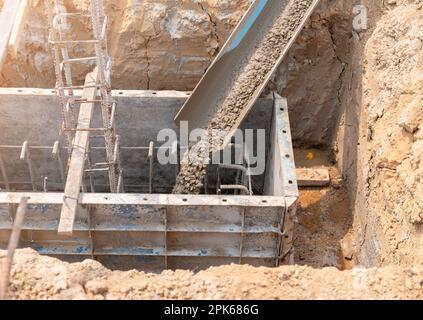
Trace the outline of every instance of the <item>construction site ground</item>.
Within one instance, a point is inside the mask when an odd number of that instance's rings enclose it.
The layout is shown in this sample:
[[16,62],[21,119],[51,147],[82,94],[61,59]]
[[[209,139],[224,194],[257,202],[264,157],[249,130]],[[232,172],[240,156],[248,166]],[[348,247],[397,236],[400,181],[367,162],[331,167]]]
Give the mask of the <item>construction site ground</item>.
[[[423,299],[423,25],[423,0],[360,1],[368,10],[368,26],[364,31],[353,30],[355,0],[337,1],[323,0],[268,87],[288,98],[297,166],[330,168],[331,186],[325,187],[301,188],[295,231],[295,265],[271,268],[231,265],[210,268],[206,270],[170,270],[157,274],[135,270],[129,271],[109,270],[96,261],[89,260],[79,263],[70,263],[40,255],[32,249],[17,249],[11,276],[10,295],[11,299]],[[106,4],[112,20],[110,50],[114,60],[113,84],[118,89],[192,90],[248,6],[248,0],[224,1],[170,1],[141,2],[121,1]],[[42,22],[45,14],[41,1],[31,1],[32,28],[23,41],[17,58],[10,57],[0,76],[0,85],[10,87],[53,87],[53,73],[44,37],[47,33]],[[70,8],[87,7],[88,0],[73,0]],[[171,60],[170,56],[190,58],[183,60]],[[88,70],[77,70],[82,77]]]

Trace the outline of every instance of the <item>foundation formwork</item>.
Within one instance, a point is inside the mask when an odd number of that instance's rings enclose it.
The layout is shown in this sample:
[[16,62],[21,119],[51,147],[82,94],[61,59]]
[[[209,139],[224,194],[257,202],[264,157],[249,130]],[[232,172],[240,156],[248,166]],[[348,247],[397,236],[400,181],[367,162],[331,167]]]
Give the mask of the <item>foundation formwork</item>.
[[[120,139],[120,150],[125,193],[109,194],[108,177],[101,173],[85,174],[72,235],[58,234],[63,197],[67,161],[65,144],[59,137],[61,114],[57,107],[57,98],[52,90],[28,89],[4,89],[0,90],[0,152],[1,158],[0,191],[0,248],[6,247],[17,206],[22,196],[29,196],[26,218],[21,237],[21,247],[33,247],[38,252],[71,261],[93,258],[114,269],[139,269],[149,271],[159,271],[165,269],[202,269],[214,265],[237,263],[259,266],[274,266],[293,262],[293,222],[298,194],[286,99],[273,95],[259,100],[241,126],[244,129],[266,129],[266,173],[252,178],[254,195],[216,195],[216,174],[214,169],[209,170],[207,195],[170,195],[179,165],[161,165],[152,159],[150,142],[157,141],[157,133],[164,128],[178,130],[172,120],[190,93],[182,92],[114,91],[113,96],[119,106],[116,116],[116,129]],[[94,135],[89,156],[94,159],[104,157],[104,146],[96,144]],[[92,128],[102,121],[94,118]]]

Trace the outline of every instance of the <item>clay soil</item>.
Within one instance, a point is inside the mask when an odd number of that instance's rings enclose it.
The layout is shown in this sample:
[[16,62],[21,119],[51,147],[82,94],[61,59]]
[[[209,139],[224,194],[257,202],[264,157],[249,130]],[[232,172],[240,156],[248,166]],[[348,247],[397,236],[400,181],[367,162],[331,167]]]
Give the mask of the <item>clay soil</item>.
[[354,267],[356,263],[355,248],[353,237],[353,219],[350,202],[347,190],[342,181],[336,168],[331,168],[331,174],[333,183],[331,187],[325,188],[311,188],[301,189],[297,214],[297,226],[295,230],[295,238],[294,242],[295,252],[295,259],[297,264],[310,266],[315,268],[328,267],[335,267],[341,270],[350,269]]

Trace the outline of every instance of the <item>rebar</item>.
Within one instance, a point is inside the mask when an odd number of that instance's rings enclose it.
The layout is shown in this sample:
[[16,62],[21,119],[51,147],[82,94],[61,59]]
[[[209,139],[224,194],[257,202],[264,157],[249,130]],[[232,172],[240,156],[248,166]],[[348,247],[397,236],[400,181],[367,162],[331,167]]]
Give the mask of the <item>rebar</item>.
[[[115,125],[116,104],[113,100],[111,94],[111,83],[110,79],[111,61],[107,49],[107,18],[104,12],[103,0],[91,0],[90,12],[80,12],[66,13],[63,4],[63,0],[55,0],[55,12],[53,12],[50,0],[46,0],[49,17],[50,34],[49,40],[52,50],[56,76],[56,92],[59,98],[62,109],[62,131],[67,138],[69,158],[71,154],[73,139],[77,131],[81,131],[76,124],[77,118],[75,105],[86,103],[99,103],[101,107],[101,115],[103,124],[103,128],[90,128],[81,130],[91,132],[103,132],[108,168],[110,192],[114,193],[123,191],[123,176],[119,153],[119,140],[116,134]],[[83,63],[89,61],[95,62],[98,73],[98,84],[86,86],[74,85],[70,65],[72,64]],[[76,40],[67,38],[69,33],[66,29],[72,27],[68,17],[76,18],[91,18],[93,39]],[[70,46],[78,44],[93,45],[95,52],[95,56],[83,57],[69,57]],[[97,88],[99,98],[91,101],[83,100],[74,96],[73,90]],[[88,161],[87,173],[96,165]],[[93,186],[91,174],[89,183]]]

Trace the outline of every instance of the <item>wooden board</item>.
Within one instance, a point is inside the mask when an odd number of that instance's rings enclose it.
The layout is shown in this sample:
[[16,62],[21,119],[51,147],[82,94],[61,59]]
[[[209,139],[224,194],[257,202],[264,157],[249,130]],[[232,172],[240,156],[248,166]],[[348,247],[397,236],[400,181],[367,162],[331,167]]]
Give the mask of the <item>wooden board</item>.
[[[65,188],[62,208],[59,226],[58,233],[63,234],[72,234],[76,215],[78,208],[79,199],[84,172],[85,158],[89,141],[89,131],[77,131],[75,135],[70,163]],[[79,129],[90,129],[95,103],[83,103],[80,108],[77,127]],[[95,99],[97,94],[97,88],[89,88],[84,90],[82,98],[91,101]],[[97,83],[98,76],[97,69],[86,76],[85,85],[89,86]]]
[[326,168],[298,168],[296,170],[299,187],[324,187],[330,185],[330,179],[329,170]]

